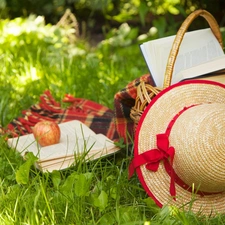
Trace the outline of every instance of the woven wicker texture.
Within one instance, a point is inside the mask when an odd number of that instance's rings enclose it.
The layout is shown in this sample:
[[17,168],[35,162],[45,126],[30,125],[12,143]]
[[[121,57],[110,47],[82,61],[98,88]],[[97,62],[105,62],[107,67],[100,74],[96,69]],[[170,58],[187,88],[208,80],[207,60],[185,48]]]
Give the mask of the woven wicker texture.
[[184,36],[186,32],[191,24],[196,18],[200,16],[204,18],[208,23],[213,33],[217,39],[222,48],[223,48],[223,44],[222,37],[218,24],[214,17],[208,12],[205,10],[196,10],[188,16],[182,24],[176,35],[175,39],[172,46],[171,45],[171,49],[167,63],[166,70],[164,77],[164,82],[163,87],[154,87],[148,84],[142,82],[140,85],[139,91],[137,95],[136,101],[134,106],[131,110],[130,116],[133,120],[135,124],[135,128],[136,127],[143,112],[146,107],[150,102],[153,97],[157,95],[160,91],[161,90],[170,86],[171,84],[172,76],[174,67],[179,50],[181,44]]

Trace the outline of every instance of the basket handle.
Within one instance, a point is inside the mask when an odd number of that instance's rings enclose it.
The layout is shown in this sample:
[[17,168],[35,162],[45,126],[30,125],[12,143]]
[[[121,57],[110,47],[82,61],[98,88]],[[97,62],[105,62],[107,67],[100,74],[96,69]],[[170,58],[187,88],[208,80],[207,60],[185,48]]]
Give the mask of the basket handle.
[[171,83],[174,66],[176,59],[180,46],[181,43],[185,33],[190,25],[193,21],[193,20],[199,16],[200,16],[204,17],[207,21],[213,33],[217,39],[222,48],[223,48],[223,44],[222,37],[219,26],[217,22],[214,17],[210,13],[205,10],[200,9],[193,12],[185,19],[177,33],[171,49],[167,63],[165,75],[164,80],[163,88],[169,87]]

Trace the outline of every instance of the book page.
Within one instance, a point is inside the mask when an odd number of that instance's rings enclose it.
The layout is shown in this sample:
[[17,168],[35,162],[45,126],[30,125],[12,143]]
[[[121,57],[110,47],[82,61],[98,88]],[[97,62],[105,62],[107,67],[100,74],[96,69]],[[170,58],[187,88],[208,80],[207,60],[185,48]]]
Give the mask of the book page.
[[63,159],[62,158],[57,160],[53,160],[45,162],[36,162],[36,164],[35,164],[38,169],[44,172],[51,172],[55,170],[62,170],[67,168],[73,165],[75,161],[74,155],[73,157],[70,157]]
[[196,79],[205,80],[209,80],[217,82],[224,84],[225,84],[225,70],[224,73],[219,75],[212,74],[214,75],[211,76],[209,75],[197,77]]
[[[180,71],[174,79],[174,81],[175,83],[186,79],[197,78],[200,76],[209,74],[214,72],[219,71],[224,69],[225,67],[225,55],[221,56],[223,57],[219,57],[210,61],[206,63],[203,63],[199,65],[189,68],[185,70]],[[220,79],[220,81],[222,81],[218,74],[218,78],[215,79]],[[201,78],[204,79],[204,77]],[[212,73],[211,76],[212,78]],[[209,76],[204,76],[207,77]]]
[[[88,151],[83,159],[86,161],[91,160],[97,159],[101,157],[107,156],[115,153],[120,150],[118,149],[120,148],[116,147],[112,141],[101,134],[97,134],[96,136],[95,134],[95,147],[93,148]],[[41,169],[44,173],[46,171],[51,172],[54,170],[61,170],[67,168],[72,165],[76,164],[76,161],[79,160],[80,154],[76,155],[72,154],[73,155],[68,155],[64,157],[56,158],[53,160],[46,160],[38,161],[36,164],[37,168]]]
[[[211,61],[211,60],[224,55],[224,53],[218,41],[212,32],[210,28],[189,32],[186,33],[181,43],[179,51],[175,62],[171,85],[177,81],[182,80],[176,75],[181,71],[188,68],[199,65],[203,63]],[[166,67],[172,45],[175,38],[175,34],[174,36],[166,37],[143,43],[141,47],[144,56],[157,87],[163,87],[164,77],[165,77]]]
[[[36,162],[36,167],[41,170],[41,171],[46,172],[46,171],[51,172],[54,170],[62,170],[67,168],[71,166],[76,164],[77,160],[78,158],[79,160],[79,155],[77,158],[75,155],[69,157],[57,159],[56,160],[44,161],[45,162],[40,161]],[[108,156],[115,153],[119,151],[119,149],[118,147],[114,147],[114,148],[100,152],[100,151],[95,153],[95,154],[90,155],[88,154],[85,158],[84,160],[86,161],[93,160],[103,157]]]
[[60,124],[59,125],[61,131],[60,143],[44,147],[41,147],[37,142],[32,134],[21,136],[17,138],[12,138],[8,140],[8,145],[13,148],[20,152],[23,157],[27,152],[33,152],[33,154],[39,158],[39,161],[51,160],[53,159],[66,157],[68,155],[70,156],[76,154],[80,154],[86,151],[101,150],[106,147],[111,147],[110,148],[114,146],[113,142],[103,135],[97,135],[89,128],[85,125],[79,121],[72,121]]
[[140,48],[144,57],[145,61],[152,76],[157,87],[162,87],[163,85],[165,70],[170,50],[175,37],[176,36],[170,36],[168,37],[162,38],[146,42],[140,45]]

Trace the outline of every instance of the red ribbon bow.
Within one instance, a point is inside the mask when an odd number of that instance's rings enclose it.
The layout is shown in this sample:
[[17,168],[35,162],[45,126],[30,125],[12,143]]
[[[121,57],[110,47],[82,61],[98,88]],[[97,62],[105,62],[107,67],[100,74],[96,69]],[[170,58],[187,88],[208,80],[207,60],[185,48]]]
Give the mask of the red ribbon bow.
[[158,169],[160,162],[163,161],[165,168],[167,172],[170,176],[171,177],[170,188],[170,192],[171,196],[175,196],[176,195],[175,184],[175,173],[173,167],[173,162],[175,151],[174,147],[169,146],[169,143],[168,134],[164,133],[165,134],[160,134],[156,135],[157,145],[157,149],[152,149],[145,152],[139,155],[135,156],[131,163],[129,167],[129,178],[133,175],[136,169],[142,165],[145,165],[146,168],[151,171],[156,172]]

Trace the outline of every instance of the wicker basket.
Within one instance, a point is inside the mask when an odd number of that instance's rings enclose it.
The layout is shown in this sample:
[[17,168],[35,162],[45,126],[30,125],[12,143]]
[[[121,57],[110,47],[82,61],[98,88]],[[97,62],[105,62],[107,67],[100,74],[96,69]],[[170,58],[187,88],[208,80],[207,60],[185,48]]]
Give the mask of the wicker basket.
[[165,75],[164,80],[163,87],[154,87],[149,84],[143,83],[145,82],[140,83],[138,87],[137,88],[137,96],[135,101],[135,105],[131,108],[130,118],[134,121],[135,127],[135,129],[144,110],[154,96],[158,94],[161,90],[170,86],[171,84],[172,77],[174,66],[179,49],[180,45],[187,30],[190,25],[193,21],[193,20],[199,16],[200,16],[204,17],[207,21],[213,33],[217,39],[222,48],[223,48],[222,36],[220,30],[219,26],[217,22],[213,16],[208,12],[204,10],[196,10],[188,16],[182,24],[180,28],[177,33],[171,49],[167,63]]

